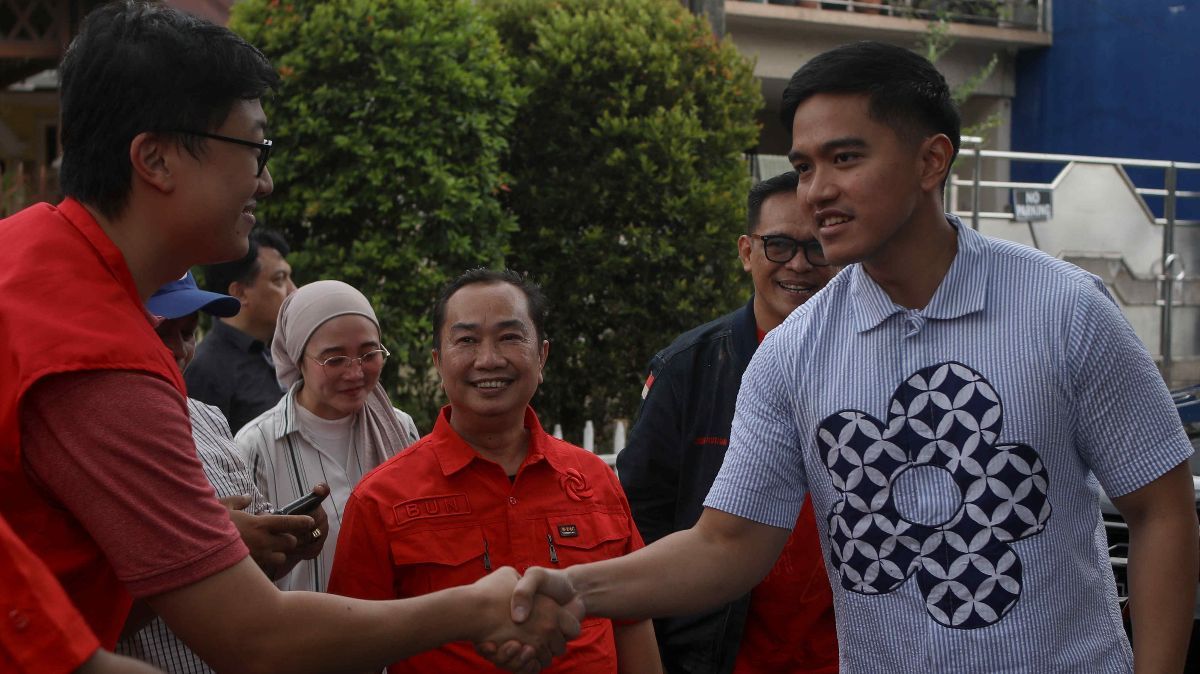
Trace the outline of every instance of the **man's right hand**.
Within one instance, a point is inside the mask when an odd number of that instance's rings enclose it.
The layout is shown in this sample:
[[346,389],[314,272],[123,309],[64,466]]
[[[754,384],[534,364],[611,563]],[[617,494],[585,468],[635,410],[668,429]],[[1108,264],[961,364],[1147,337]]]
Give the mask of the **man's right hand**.
[[252,515],[243,511],[250,503],[250,496],[232,496],[220,500],[223,505],[230,509],[230,517],[250,552],[252,560],[270,576],[274,577],[276,569],[288,562],[288,555],[296,549],[298,538],[310,535],[316,524],[312,517],[305,515],[276,515],[272,514]]
[[550,665],[552,658],[565,652],[567,641],[578,635],[583,614],[581,603],[566,601],[561,605],[550,595],[531,596],[518,625],[512,618],[513,595],[518,585],[519,575],[511,567],[504,567],[474,583],[474,588],[480,595],[485,617],[484,628],[474,640],[480,653],[499,666],[521,674],[532,674]]

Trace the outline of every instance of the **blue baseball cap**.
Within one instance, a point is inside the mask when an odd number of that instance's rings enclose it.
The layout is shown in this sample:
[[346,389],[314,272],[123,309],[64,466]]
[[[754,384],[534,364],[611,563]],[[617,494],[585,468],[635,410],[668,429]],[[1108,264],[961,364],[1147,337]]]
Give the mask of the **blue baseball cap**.
[[152,314],[168,319],[179,318],[201,310],[218,317],[232,317],[240,311],[241,304],[238,299],[227,295],[200,290],[192,274],[189,270],[182,278],[164,285],[146,302],[146,307]]

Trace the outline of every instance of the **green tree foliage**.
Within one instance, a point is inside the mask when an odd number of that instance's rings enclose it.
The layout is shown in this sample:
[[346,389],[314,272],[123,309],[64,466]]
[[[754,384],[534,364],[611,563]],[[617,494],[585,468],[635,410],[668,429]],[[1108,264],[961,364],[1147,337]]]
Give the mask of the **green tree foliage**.
[[290,259],[302,281],[336,277],[360,288],[374,304],[393,358],[383,377],[397,405],[411,413],[426,431],[442,398],[431,365],[431,307],[439,287],[468,267],[502,265],[516,224],[496,195],[506,188],[501,163],[521,94],[496,33],[471,0],[245,0],[234,5],[232,27],[265,52],[282,74],[282,87],[266,105],[276,146],[270,166],[277,187],[274,195],[259,205],[267,223],[286,232],[297,251]]
[[[929,22],[926,33],[917,41],[917,51],[923,55],[932,63],[937,63],[940,58],[953,47],[956,39],[949,33],[949,22],[945,14],[939,14],[937,18]],[[993,53],[986,64],[960,84],[952,89],[951,96],[956,106],[962,106],[973,93],[992,75],[999,63],[999,54]],[[979,123],[962,129],[962,136],[986,136],[988,132],[1002,124],[1003,120],[1002,116],[998,111]]]
[[743,152],[757,144],[756,111],[763,105],[759,85],[730,41],[717,42],[705,20],[691,15],[675,0],[485,0],[503,41],[512,54],[520,83],[530,90],[513,130],[508,170],[514,180],[507,201],[520,222],[508,266],[528,273],[543,286],[552,303],[547,329],[553,344],[537,406],[545,419],[575,431],[586,418],[600,422],[633,415],[637,408],[645,362],[682,331],[720,315],[746,299],[734,241],[743,228],[749,179]]

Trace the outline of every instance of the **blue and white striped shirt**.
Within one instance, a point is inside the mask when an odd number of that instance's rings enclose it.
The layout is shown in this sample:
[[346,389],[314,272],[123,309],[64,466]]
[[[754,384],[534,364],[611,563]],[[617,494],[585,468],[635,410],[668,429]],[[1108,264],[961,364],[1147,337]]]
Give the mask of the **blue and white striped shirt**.
[[1155,364],[1096,276],[1025,246],[984,237],[949,216],[958,229],[958,255],[926,308],[914,311],[895,305],[858,264],[849,267],[767,336],[743,377],[727,457],[705,505],[776,527],[792,527],[807,492],[813,499],[834,595],[843,672],[1132,672],[1132,655],[1121,623],[1098,503],[1099,489],[1117,497],[1140,488],[1188,458],[1192,450]]

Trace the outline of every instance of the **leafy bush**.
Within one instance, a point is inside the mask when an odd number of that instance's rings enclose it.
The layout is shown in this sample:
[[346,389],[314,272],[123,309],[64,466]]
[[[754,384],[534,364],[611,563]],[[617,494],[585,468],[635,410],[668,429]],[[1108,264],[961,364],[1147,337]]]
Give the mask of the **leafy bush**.
[[259,206],[268,224],[286,232],[297,251],[289,258],[302,281],[336,277],[360,288],[374,304],[394,358],[383,376],[396,404],[412,414],[422,429],[428,430],[442,397],[431,369],[431,308],[439,286],[468,267],[502,265],[516,224],[496,197],[506,186],[500,164],[521,95],[496,33],[470,0],[244,0],[235,5],[231,26],[266,53],[282,75],[282,87],[266,105],[277,150],[270,165],[277,191]]
[[713,318],[744,301],[746,290],[733,242],[744,226],[746,194],[751,184],[743,153],[757,144],[756,112],[762,105],[760,86],[730,41],[716,42],[706,21],[688,14],[676,0],[485,0],[486,7],[512,56],[519,82],[530,90],[512,131],[508,170],[513,180],[506,201],[521,223],[508,258],[509,267],[527,272],[542,284],[552,303],[547,328],[553,344],[544,382],[535,404],[547,422],[578,430],[586,418],[602,422],[632,415],[637,409],[645,362],[682,331]]
[[278,188],[260,207],[266,222],[287,232],[296,250],[290,258],[299,279],[338,278],[360,287],[376,306],[395,365],[384,374],[395,401],[427,429],[442,398],[430,366],[430,308],[439,286],[469,266],[506,266],[531,273],[551,298],[552,358],[536,405],[546,419],[577,430],[585,419],[607,421],[636,411],[644,362],[679,333],[741,303],[745,292],[733,242],[741,229],[749,180],[742,153],[758,141],[754,113],[762,106],[759,85],[730,42],[717,43],[703,19],[693,17],[672,0],[488,0],[486,13],[470,0],[244,0],[235,6],[232,25],[273,59],[284,81],[267,106],[278,151],[270,166]]

